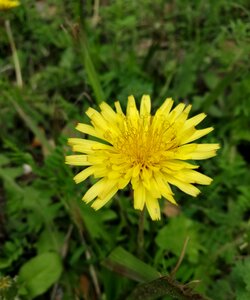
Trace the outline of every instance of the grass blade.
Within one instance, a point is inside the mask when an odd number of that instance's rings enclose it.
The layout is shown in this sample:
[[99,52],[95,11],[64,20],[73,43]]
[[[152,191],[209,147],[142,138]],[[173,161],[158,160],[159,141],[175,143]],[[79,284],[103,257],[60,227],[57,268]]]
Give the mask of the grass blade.
[[121,247],[116,247],[111,253],[107,259],[103,262],[104,266],[105,266],[111,270],[116,272],[129,278],[139,282],[144,282],[148,281],[153,280],[160,277],[159,272],[152,267],[143,262],[127,251]]
[[25,110],[24,107],[24,105],[22,105],[23,100],[20,94],[19,93],[15,95],[18,100],[18,103],[15,99],[14,101],[14,95],[13,97],[10,95],[6,93],[5,94],[8,99],[12,104],[19,115],[23,120],[27,126],[33,133],[41,143],[45,152],[45,153],[49,153],[52,151],[52,147],[49,143],[44,133],[43,132],[34,121],[28,114]]

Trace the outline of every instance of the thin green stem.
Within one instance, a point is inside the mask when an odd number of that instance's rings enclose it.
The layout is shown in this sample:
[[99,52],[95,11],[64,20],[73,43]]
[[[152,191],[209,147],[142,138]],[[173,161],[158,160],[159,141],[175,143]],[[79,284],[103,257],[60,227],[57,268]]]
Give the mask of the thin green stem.
[[18,56],[16,47],[14,39],[11,28],[10,21],[6,19],[5,24],[6,31],[11,48],[13,59],[15,69],[17,86],[20,88],[24,87],[23,86],[23,83],[21,69]]
[[174,278],[176,274],[176,273],[180,266],[182,262],[185,255],[186,249],[189,241],[189,237],[186,237],[182,250],[181,254],[176,265],[172,271],[171,273],[171,277]]
[[145,208],[143,208],[143,209],[140,213],[138,228],[138,234],[137,238],[138,248],[138,255],[141,259],[143,255],[144,241],[144,226],[145,212]]

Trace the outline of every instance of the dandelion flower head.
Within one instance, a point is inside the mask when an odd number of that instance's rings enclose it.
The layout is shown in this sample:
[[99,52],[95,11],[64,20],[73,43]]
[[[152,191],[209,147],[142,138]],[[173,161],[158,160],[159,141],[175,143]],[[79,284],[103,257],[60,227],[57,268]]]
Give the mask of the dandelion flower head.
[[70,138],[68,142],[74,152],[79,152],[79,155],[71,155],[66,157],[66,164],[87,167],[74,177],[76,183],[82,182],[92,175],[99,180],[83,195],[83,200],[87,203],[92,202],[92,207],[97,210],[106,204],[119,190],[124,188],[131,182],[133,193],[134,209],[142,210],[145,205],[152,220],[160,220],[160,214],[159,199],[163,197],[172,203],[177,204],[170,185],[174,185],[184,192],[194,197],[198,195],[200,191],[194,184],[209,185],[213,179],[195,170],[198,166],[186,161],[193,160],[202,160],[215,156],[219,144],[199,144],[193,142],[212,131],[212,127],[201,129],[194,128],[207,116],[202,113],[188,119],[191,106],[180,103],[172,110],[173,102],[171,98],[166,99],[154,115],[151,115],[151,101],[149,95],[144,95],[141,100],[139,111],[133,96],[129,96],[125,115],[119,102],[115,102],[115,111],[105,102],[100,103],[100,112],[90,107],[85,113],[90,119],[91,125],[80,123],[76,126],[76,130],[96,138],[92,140],[77,138]]

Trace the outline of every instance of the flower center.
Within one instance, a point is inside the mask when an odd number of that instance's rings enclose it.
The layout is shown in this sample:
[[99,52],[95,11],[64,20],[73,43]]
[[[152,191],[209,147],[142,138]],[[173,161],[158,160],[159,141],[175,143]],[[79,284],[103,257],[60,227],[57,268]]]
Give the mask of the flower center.
[[164,120],[161,120],[158,116],[158,120],[153,119],[157,117],[151,117],[144,118],[140,117],[136,125],[130,119],[126,118],[123,128],[120,130],[120,134],[116,138],[113,144],[117,151],[121,154],[125,155],[130,163],[134,166],[139,165],[142,167],[149,167],[153,165],[156,165],[166,158],[167,151],[176,147],[177,145],[176,135],[174,127]]

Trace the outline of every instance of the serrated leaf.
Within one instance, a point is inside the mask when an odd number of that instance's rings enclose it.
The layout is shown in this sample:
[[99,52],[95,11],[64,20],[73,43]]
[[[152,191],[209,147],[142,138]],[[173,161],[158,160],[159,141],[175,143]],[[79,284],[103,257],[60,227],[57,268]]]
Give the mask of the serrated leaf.
[[[246,291],[248,291],[248,296],[250,293],[250,260],[249,258],[242,261],[237,262],[237,263],[232,272],[232,276],[234,283],[235,286],[238,286],[237,291],[237,295],[240,295]],[[236,299],[240,299],[239,297]]]

